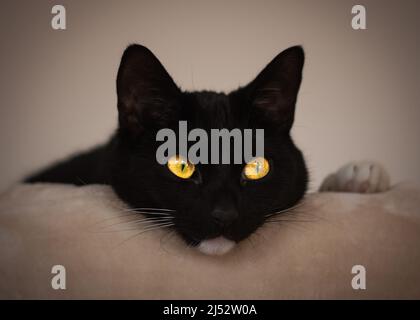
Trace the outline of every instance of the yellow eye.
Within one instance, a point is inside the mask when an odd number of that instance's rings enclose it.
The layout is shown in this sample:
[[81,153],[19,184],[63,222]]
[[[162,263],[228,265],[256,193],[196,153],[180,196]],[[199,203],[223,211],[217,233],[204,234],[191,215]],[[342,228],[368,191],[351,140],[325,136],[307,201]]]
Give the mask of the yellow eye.
[[169,169],[172,173],[180,178],[185,179],[187,179],[191,177],[194,172],[195,168],[194,164],[189,163],[189,162],[182,157],[177,155],[171,157],[168,161],[167,165]]
[[262,178],[267,175],[270,170],[270,166],[268,161],[264,158],[263,157],[259,157],[254,159],[246,164],[243,170],[243,175],[246,179],[251,180],[257,180]]

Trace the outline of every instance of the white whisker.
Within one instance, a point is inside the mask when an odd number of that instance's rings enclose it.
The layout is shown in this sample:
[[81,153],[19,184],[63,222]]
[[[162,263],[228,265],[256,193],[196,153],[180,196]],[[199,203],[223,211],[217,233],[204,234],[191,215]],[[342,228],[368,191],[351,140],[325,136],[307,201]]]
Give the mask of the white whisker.
[[145,223],[164,222],[168,222],[174,219],[173,217],[162,217],[160,218],[155,217],[151,218],[146,218],[134,219],[127,221],[123,221],[119,222],[109,225],[103,227],[103,228],[107,228],[118,225],[125,224],[130,225],[128,224],[137,223]]
[[304,199],[303,201],[301,201],[297,204],[293,206],[276,212],[265,215],[266,218],[271,217],[275,215],[279,215],[278,214],[291,211],[301,206],[305,203]]
[[164,212],[153,212],[141,211],[132,209],[128,209],[123,211],[123,212],[142,213],[140,214],[151,215],[157,215],[166,216],[170,216],[174,213]]
[[126,209],[121,210],[124,211],[144,211],[161,212],[173,212],[177,210],[162,208],[128,208]]
[[170,226],[175,225],[174,223],[170,222],[163,222],[159,224],[155,223],[152,223],[146,224],[144,228],[140,228],[142,227],[138,225],[136,226],[126,226],[129,227],[129,228],[109,230],[98,231],[98,233],[110,233],[119,232],[139,230],[145,231],[146,230],[158,228],[164,226]]
[[140,232],[132,236],[131,236],[120,243],[119,245],[121,245],[129,240],[138,236],[142,234],[153,230],[162,229],[170,227],[174,225],[173,223],[166,223],[168,224],[163,224],[152,227],[146,228],[144,229]]

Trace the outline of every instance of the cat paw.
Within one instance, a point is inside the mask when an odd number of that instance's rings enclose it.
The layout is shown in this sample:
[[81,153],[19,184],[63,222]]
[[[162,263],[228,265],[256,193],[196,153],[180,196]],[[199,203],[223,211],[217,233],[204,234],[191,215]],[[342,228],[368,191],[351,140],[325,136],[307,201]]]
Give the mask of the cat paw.
[[390,185],[390,179],[388,174],[382,165],[376,162],[368,161],[362,161],[360,162],[352,162],[343,166],[336,172],[326,177],[320,187],[320,192],[344,192],[367,193],[383,192],[389,189]]

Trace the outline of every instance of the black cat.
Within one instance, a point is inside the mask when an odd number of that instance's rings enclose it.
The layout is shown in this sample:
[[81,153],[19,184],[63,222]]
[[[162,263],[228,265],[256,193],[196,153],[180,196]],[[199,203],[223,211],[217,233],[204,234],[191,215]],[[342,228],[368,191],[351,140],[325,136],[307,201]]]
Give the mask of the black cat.
[[[290,137],[290,130],[293,123],[296,100],[301,81],[304,61],[304,51],[298,46],[289,48],[275,57],[251,83],[228,94],[207,91],[199,92],[184,92],[178,87],[153,53],[141,45],[131,45],[124,52],[118,72],[117,84],[119,128],[107,144],[60,163],[27,179],[27,182],[47,182],[68,183],[78,185],[99,183],[111,185],[118,196],[132,208],[157,208],[149,215],[154,217],[171,218],[175,230],[190,244],[198,246],[204,253],[225,253],[236,243],[247,237],[263,224],[269,215],[291,207],[301,200],[306,191],[308,176],[303,156]],[[260,128],[264,129],[264,152],[268,171],[264,177],[256,179],[248,179],[244,172],[245,165],[233,164],[196,164],[190,178],[178,177],[168,166],[159,164],[156,160],[156,151],[160,143],[156,141],[156,132],[162,128],[170,128],[177,132],[178,121],[187,121],[189,129],[201,128],[208,132],[213,128]]]

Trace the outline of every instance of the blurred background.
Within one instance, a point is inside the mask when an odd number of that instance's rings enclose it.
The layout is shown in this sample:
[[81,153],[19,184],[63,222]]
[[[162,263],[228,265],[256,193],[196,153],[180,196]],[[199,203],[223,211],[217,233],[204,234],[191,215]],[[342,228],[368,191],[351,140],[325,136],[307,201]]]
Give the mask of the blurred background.
[[[156,54],[182,89],[228,91],[247,83],[278,53],[289,46],[302,44],[307,54],[303,82],[297,105],[296,119],[292,134],[306,157],[312,178],[312,190],[317,188],[325,176],[350,160],[372,159],[381,161],[389,171],[393,183],[410,180],[420,184],[420,111],[418,41],[419,1],[335,1],[259,1],[255,0],[221,1],[196,1],[190,0],[162,1],[21,1],[2,0],[0,14],[1,55],[0,60],[0,192],[32,171],[71,154],[107,140],[117,125],[115,79],[120,57],[127,44],[139,43],[147,46]],[[67,13],[67,29],[58,31],[51,28],[51,8],[56,4],[64,5]],[[367,12],[367,30],[353,30],[351,8],[357,4],[365,5]]]

